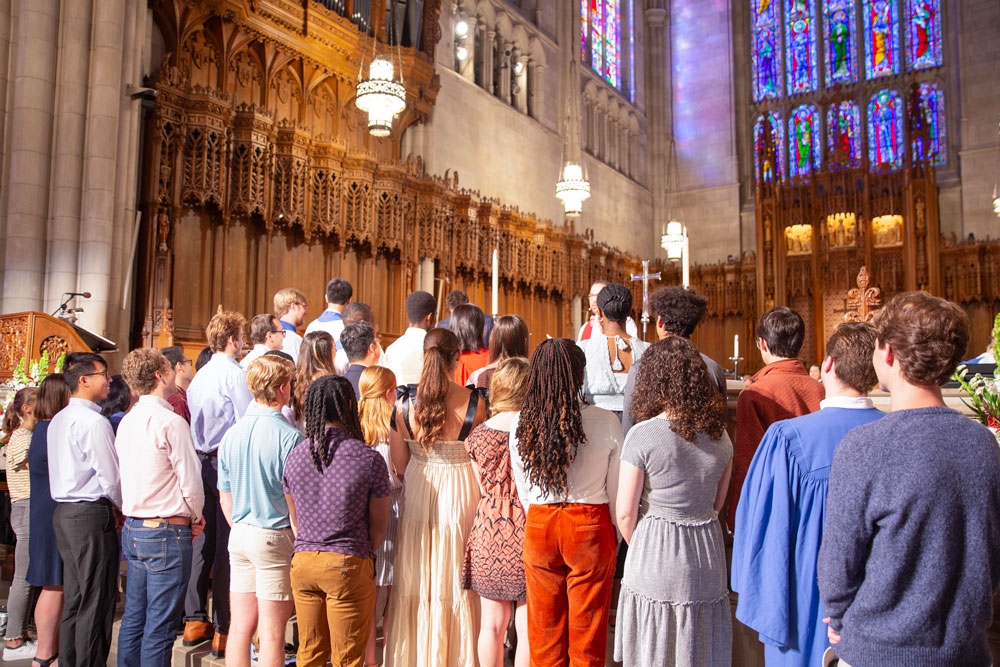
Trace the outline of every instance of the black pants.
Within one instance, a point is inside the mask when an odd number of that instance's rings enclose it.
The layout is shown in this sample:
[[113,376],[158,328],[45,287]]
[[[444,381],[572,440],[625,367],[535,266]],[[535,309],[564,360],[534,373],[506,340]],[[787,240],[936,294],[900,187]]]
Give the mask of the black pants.
[[120,543],[115,524],[115,516],[110,501],[103,500],[94,502],[58,503],[53,516],[53,526],[60,555],[63,561],[65,603],[61,621],[59,652],[60,664],[84,667],[102,667],[106,665],[111,643],[120,555]]
[[[229,601],[230,565],[228,546],[230,527],[224,515],[219,500],[217,463],[217,456],[200,455],[205,502],[203,513],[206,523],[204,534],[205,539],[202,551],[203,564],[201,572],[193,572],[191,576],[198,576],[197,587],[201,611],[206,610],[209,585],[211,580],[215,617],[215,628],[217,632],[227,635],[230,627],[230,605]],[[197,617],[190,617],[186,620],[193,620]]]

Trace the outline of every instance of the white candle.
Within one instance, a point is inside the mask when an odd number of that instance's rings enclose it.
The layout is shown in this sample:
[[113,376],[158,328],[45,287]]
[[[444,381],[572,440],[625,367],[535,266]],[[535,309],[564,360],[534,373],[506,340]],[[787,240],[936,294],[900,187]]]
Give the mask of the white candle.
[[498,249],[494,248],[492,256],[492,314],[495,318],[498,314],[499,292],[499,266]]
[[685,227],[684,232],[684,241],[683,262],[682,279],[683,287],[687,288],[690,286],[689,273],[690,268],[689,247],[689,239]]
[[738,334],[734,336],[734,357],[737,358],[739,357],[739,338]]

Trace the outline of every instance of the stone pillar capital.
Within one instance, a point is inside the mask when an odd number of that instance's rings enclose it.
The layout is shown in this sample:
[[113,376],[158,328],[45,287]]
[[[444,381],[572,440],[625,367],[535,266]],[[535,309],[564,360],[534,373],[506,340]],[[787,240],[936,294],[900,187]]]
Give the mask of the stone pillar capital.
[[665,26],[667,19],[667,10],[662,8],[650,8],[645,11],[645,15],[647,24],[650,28],[661,28]]

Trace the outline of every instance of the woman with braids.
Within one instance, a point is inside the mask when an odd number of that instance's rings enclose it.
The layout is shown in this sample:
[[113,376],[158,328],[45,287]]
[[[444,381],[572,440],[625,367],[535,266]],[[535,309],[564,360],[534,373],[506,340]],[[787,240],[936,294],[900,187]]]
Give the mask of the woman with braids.
[[602,667],[606,661],[608,615],[611,598],[616,538],[613,520],[618,478],[619,454],[623,438],[620,422],[612,412],[584,404],[580,398],[586,360],[583,351],[570,339],[549,339],[539,344],[532,357],[525,398],[520,412],[511,423],[510,456],[519,499],[527,512],[523,554],[527,588],[528,634],[532,667],[568,664],[578,667]]
[[318,378],[326,375],[335,374],[334,357],[336,353],[336,344],[333,338],[328,332],[319,330],[308,333],[303,337],[293,380],[293,391],[290,403],[293,410],[296,423],[300,429],[304,428],[304,410],[306,394],[312,382]]
[[306,440],[294,448],[284,467],[283,485],[296,537],[292,562],[291,579],[300,639],[296,664],[302,667],[321,667],[328,662],[346,667],[364,667],[367,641],[374,621],[375,601],[374,556],[385,535],[389,517],[390,493],[388,472],[383,458],[364,442],[353,385],[343,377],[328,374],[312,382],[304,401]]
[[405,505],[399,523],[392,598],[386,626],[385,666],[390,667],[466,667],[476,665],[475,633],[478,625],[479,607],[477,595],[461,589],[461,573],[466,541],[481,492],[464,441],[472,429],[484,420],[486,409],[477,392],[452,382],[460,353],[458,338],[450,331],[436,327],[427,333],[423,345],[424,357],[421,378],[414,391],[397,400],[394,428],[390,433],[391,462],[397,475],[404,473]]
[[639,360],[649,344],[626,333],[626,322],[632,307],[632,295],[630,290],[622,284],[609,283],[597,294],[597,319],[600,325],[600,331],[595,330],[589,339],[580,343],[586,354],[586,368],[584,386],[585,397],[590,404],[616,412],[620,419],[623,408],[625,385],[630,367]]
[[732,468],[733,447],[724,427],[725,400],[713,383],[698,350],[684,337],[668,337],[651,345],[639,369],[632,414],[638,423],[630,430],[622,450],[617,505],[619,527],[629,547],[621,590],[614,657],[628,665],[674,665],[727,666],[731,664],[732,632],[724,544],[718,513],[724,502]]
[[523,559],[524,511],[518,498],[512,477],[509,446],[510,424],[522,404],[527,386],[528,360],[520,356],[502,361],[492,376],[490,394],[493,398],[491,405],[491,418],[473,430],[466,441],[466,446],[480,480],[483,495],[477,507],[475,519],[466,544],[462,586],[479,594],[482,608],[482,621],[478,638],[479,667],[504,667],[504,639],[510,619],[512,602],[516,603],[515,622],[518,637],[514,667],[528,667],[527,613]]
[[[378,451],[389,467],[389,434],[396,389],[395,375],[389,369],[379,366],[369,366],[362,371],[358,384],[361,398],[358,403],[361,428],[366,443]],[[390,490],[390,514],[385,538],[375,554],[376,586],[386,589],[379,598],[387,601],[392,585],[397,527],[403,499],[403,487],[402,482],[389,468]],[[377,608],[366,652],[366,664],[374,664],[376,660],[376,626],[381,627]]]

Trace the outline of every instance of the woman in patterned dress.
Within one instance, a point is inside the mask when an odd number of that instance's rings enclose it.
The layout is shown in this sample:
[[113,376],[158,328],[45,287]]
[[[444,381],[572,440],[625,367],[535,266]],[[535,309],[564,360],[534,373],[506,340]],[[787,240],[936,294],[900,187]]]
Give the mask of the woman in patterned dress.
[[466,545],[462,587],[477,592],[481,600],[481,621],[477,645],[480,667],[504,667],[504,637],[510,618],[512,602],[516,604],[515,621],[517,636],[515,667],[527,667],[529,660],[527,632],[526,588],[523,561],[523,545],[525,517],[513,480],[510,461],[509,440],[510,425],[522,402],[527,388],[528,360],[519,357],[503,360],[492,375],[490,387],[492,417],[473,430],[465,443],[478,477],[482,494]]

